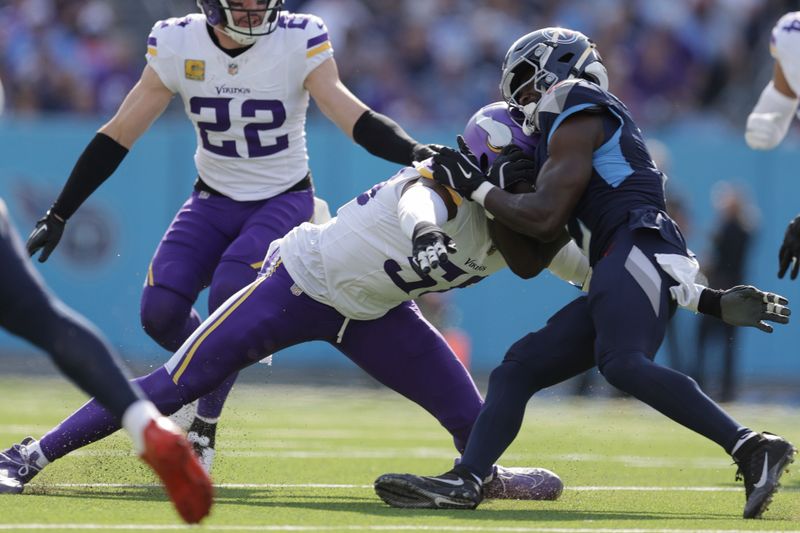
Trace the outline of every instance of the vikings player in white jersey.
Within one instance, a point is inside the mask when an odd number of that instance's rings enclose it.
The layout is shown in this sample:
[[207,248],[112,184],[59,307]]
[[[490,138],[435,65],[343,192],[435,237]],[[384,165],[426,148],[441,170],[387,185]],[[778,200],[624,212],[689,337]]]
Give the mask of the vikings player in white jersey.
[[[538,274],[548,263],[561,276],[581,286],[588,276],[588,262],[575,244],[544,246],[488,222],[482,207],[474,202],[462,202],[460,196],[421,176],[428,172],[423,164],[417,168],[408,167],[344,205],[333,220],[321,225],[304,223],[272,243],[258,278],[222,304],[188,339],[164,367],[136,381],[162,412],[169,413],[214,389],[229,375],[280,349],[312,340],[326,340],[380,382],[412,400],[430,412],[451,434],[458,451],[462,450],[483,402],[475,384],[442,336],[422,315],[411,299],[427,292],[470,286],[507,265],[502,254],[495,247],[490,232],[508,243],[517,235],[519,252],[512,259],[514,271],[527,277]],[[28,443],[40,452],[34,465],[14,477],[14,481],[25,485],[45,464],[115,431],[119,426],[114,417],[93,399],[38,441]],[[505,144],[515,142],[530,156],[537,139],[525,136],[511,119],[505,103],[483,107],[468,124],[465,134],[475,150],[491,161]],[[563,487],[556,475],[544,469],[496,469],[494,480],[486,485],[487,497],[555,499]],[[530,169],[531,161],[521,159],[505,170]]]
[[[45,261],[58,243],[68,219],[91,193],[114,172],[129,150],[177,94],[181,97],[187,117],[193,122],[197,138],[195,160],[197,175],[193,192],[169,226],[149,266],[141,301],[141,321],[146,332],[170,353],[177,350],[202,321],[193,306],[200,291],[209,287],[209,312],[216,310],[227,298],[255,279],[268,244],[299,224],[312,219],[315,204],[305,139],[305,123],[310,94],[322,110],[342,131],[374,155],[405,165],[432,155],[434,147],[417,143],[389,118],[372,111],[340,82],[325,24],[318,16],[281,12],[283,0],[197,0],[201,13],[156,22],[147,39],[147,66],[113,118],[101,128],[80,157],[59,197],[31,234],[27,246],[31,255],[42,249],[39,261]],[[190,436],[210,467],[216,422],[235,376],[231,376],[221,388],[201,401]]]
[[[798,95],[800,95],[800,11],[785,14],[773,28],[770,43],[770,51],[775,60],[772,78],[763,90],[755,107],[748,117],[745,137],[748,145],[755,150],[769,150],[774,148],[783,140],[798,109]],[[779,252],[779,268],[778,277],[782,279],[791,265],[791,279],[796,279],[800,266],[800,214],[791,221],[786,230],[784,240]]]

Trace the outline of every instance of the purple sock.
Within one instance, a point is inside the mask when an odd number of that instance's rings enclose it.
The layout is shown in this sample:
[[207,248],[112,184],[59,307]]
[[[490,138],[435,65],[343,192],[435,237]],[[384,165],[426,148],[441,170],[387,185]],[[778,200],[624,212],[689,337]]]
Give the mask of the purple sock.
[[214,421],[219,418],[225,402],[238,375],[238,372],[232,374],[218,387],[213,391],[200,398],[197,409],[197,415],[207,420]]
[[[96,401],[92,399],[40,439],[41,449],[48,460],[53,461],[77,449],[106,437],[120,428],[120,421]],[[170,414],[176,411],[185,403],[178,386],[174,384],[166,370],[163,367],[148,375],[134,380],[146,395],[163,414]]]

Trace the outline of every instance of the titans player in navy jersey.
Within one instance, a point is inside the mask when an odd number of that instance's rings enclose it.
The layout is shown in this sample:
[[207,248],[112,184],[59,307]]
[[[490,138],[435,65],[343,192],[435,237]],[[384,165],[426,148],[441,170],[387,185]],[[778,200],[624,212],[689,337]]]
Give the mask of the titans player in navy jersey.
[[[138,454],[150,465],[163,481],[168,494],[183,519],[190,523],[197,523],[209,513],[212,502],[211,481],[193,454],[192,448],[177,426],[163,416],[135,384],[130,384],[113,351],[92,324],[72,310],[51,293],[26,256],[25,249],[10,221],[5,203],[0,199],[0,302],[0,328],[24,339],[45,351],[64,374],[90,396],[95,396],[114,420],[127,430]],[[0,453],[0,494],[16,494],[23,492],[24,484],[17,477],[36,474],[47,461],[34,439],[28,438]]]
[[[565,306],[539,331],[526,335],[510,348],[502,364],[492,372],[485,404],[470,436],[461,465],[438,477],[388,474],[376,480],[376,490],[386,502],[396,506],[473,508],[481,502],[481,478],[517,436],[528,400],[536,392],[597,366],[609,383],[720,445],[737,462],[746,490],[745,518],[759,518],[777,489],[780,476],[797,451],[788,441],[769,433],[757,433],[733,419],[701,391],[691,378],[653,362],[677,301],[724,319],[724,299],[733,295],[725,291],[698,291],[694,281],[698,268],[679,229],[665,211],[664,177],[651,159],[642,136],[625,106],[608,91],[607,73],[593,43],[581,33],[561,28],[548,28],[525,35],[512,45],[504,61],[501,89],[507,102],[524,113],[524,133],[542,136],[536,152],[535,192],[514,195],[492,185],[461,138],[459,151],[447,148],[434,158],[434,178],[481,205],[504,225],[546,243],[557,238],[565,226],[587,255],[594,271],[588,293]],[[503,154],[493,162],[492,172],[506,164]]]

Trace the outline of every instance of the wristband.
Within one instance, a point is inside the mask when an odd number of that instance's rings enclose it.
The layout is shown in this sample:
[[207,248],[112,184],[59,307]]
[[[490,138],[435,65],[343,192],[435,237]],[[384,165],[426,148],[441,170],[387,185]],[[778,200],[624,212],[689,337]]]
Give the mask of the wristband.
[[721,319],[721,298],[725,291],[705,288],[700,295],[698,306],[698,312],[716,317]]
[[472,192],[470,196],[472,200],[476,202],[483,207],[484,207],[485,198],[489,192],[497,187],[487,181],[484,181]]

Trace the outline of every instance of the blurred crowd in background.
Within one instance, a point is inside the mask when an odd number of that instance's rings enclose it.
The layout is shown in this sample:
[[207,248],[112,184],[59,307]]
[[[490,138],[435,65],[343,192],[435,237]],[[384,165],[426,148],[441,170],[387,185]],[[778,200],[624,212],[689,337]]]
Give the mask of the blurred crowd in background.
[[[768,32],[782,13],[797,8],[797,1],[765,0],[410,0],[286,0],[288,10],[319,14],[327,23],[343,80],[363,101],[403,123],[424,125],[468,116],[476,108],[499,98],[500,63],[507,48],[517,37],[540,27],[557,24],[581,30],[596,41],[610,71],[611,90],[629,105],[640,124],[653,128],[702,110],[703,116],[740,124],[762,86],[752,80],[769,77]],[[143,69],[146,34],[155,20],[197,11],[194,0],[1,0],[0,5],[0,79],[4,80],[9,111],[19,114],[63,112],[111,114]]]
[[[640,126],[650,133],[676,122],[715,123],[741,133],[746,117],[773,69],[768,47],[770,30],[783,13],[800,8],[796,0],[286,0],[287,10],[320,15],[328,26],[342,80],[361,100],[411,129],[461,123],[479,107],[500,98],[498,86],[503,55],[516,38],[542,26],[560,25],[580,30],[595,40],[609,70],[611,90],[627,104]],[[0,78],[5,86],[6,112],[16,116],[39,116],[57,113],[109,118],[142,72],[147,34],[155,21],[198,11],[195,0],[0,0]],[[741,283],[758,217],[745,189],[723,182],[710,195],[716,221],[700,255],[712,286],[725,287]],[[671,366],[688,372],[707,385],[708,377],[721,377],[721,383],[711,387],[712,394],[726,401],[736,396],[735,332],[720,323],[703,320],[694,343],[672,331],[667,336],[667,350]],[[469,338],[457,328],[459,312],[446,296],[435,295],[421,301],[431,319],[439,323],[466,363],[469,359]],[[692,220],[679,190],[670,196],[670,211],[691,238]],[[651,152],[661,168],[670,174],[669,150],[652,139]],[[710,344],[722,344],[723,370],[714,370],[704,355]],[[181,114],[179,105],[173,105],[166,113]]]

